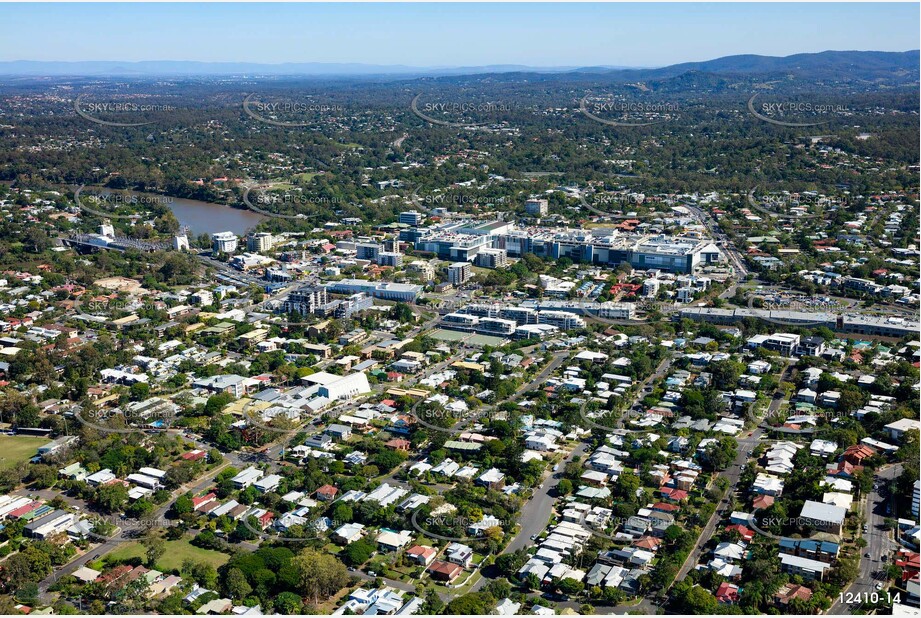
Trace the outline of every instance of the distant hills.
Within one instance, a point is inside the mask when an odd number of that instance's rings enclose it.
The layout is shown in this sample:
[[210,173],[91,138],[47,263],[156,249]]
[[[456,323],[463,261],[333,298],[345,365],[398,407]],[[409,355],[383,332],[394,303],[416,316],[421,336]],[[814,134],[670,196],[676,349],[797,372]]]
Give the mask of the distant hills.
[[818,53],[800,54],[783,57],[748,55],[729,56],[703,62],[683,63],[657,69],[620,72],[635,75],[644,74],[651,78],[668,78],[691,72],[700,72],[720,75],[783,74],[795,77],[813,76],[825,79],[837,76],[867,79],[882,75],[888,77],[894,74],[909,74],[918,75],[921,52],[914,50],[903,52],[854,51],[826,51]]
[[518,65],[495,65],[464,67],[417,67],[402,65],[382,65],[351,63],[301,63],[267,64],[227,62],[163,61],[129,62],[107,61],[65,62],[21,61],[0,62],[0,75],[23,77],[33,76],[86,77],[205,77],[210,76],[233,77],[352,77],[391,76],[396,78],[419,77],[450,77],[495,74],[524,74],[541,75],[543,80],[559,74],[577,79],[582,76],[621,82],[647,80],[666,80],[688,74],[703,74],[732,77],[749,76],[777,76],[828,80],[913,83],[918,81],[921,52],[915,50],[903,52],[856,51],[829,51],[780,57],[752,55],[734,55],[701,62],[691,62],[656,68],[638,68],[603,66],[583,67],[534,67]]
[[[554,73],[580,70],[580,67],[534,67],[522,65],[494,65],[463,67],[420,67],[401,65],[383,65],[352,63],[292,63],[270,64],[228,62],[164,61],[123,62],[113,61],[47,62],[43,61],[9,61],[0,63],[0,75],[35,76],[107,77],[203,76],[314,76],[321,77],[344,76],[434,76],[491,74],[515,72]],[[602,70],[616,70],[628,67],[601,67]]]

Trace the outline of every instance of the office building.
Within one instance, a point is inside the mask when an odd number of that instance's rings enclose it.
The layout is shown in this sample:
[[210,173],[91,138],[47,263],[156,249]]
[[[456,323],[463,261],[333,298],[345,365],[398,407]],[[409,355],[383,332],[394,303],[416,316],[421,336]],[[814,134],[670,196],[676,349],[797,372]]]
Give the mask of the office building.
[[352,294],[363,292],[374,298],[407,302],[414,302],[423,289],[420,285],[384,282],[376,282],[360,279],[344,279],[324,285],[330,293],[339,294]]
[[404,211],[399,214],[399,223],[416,227],[420,225],[424,219],[424,214],[417,211],[413,210],[411,211]]
[[366,376],[363,372],[359,372],[340,377],[336,375],[334,380],[321,384],[317,394],[330,400],[352,399],[354,397],[361,394],[370,392],[370,386]]
[[585,321],[579,316],[569,312],[563,311],[542,310],[538,312],[538,324],[548,324],[556,327],[562,330],[571,330],[585,327]]
[[919,507],[921,507],[921,481],[915,481],[913,487],[911,510],[912,516],[917,520],[919,516]]
[[333,312],[334,317],[341,319],[345,319],[349,318],[355,313],[363,310],[370,309],[373,305],[373,299],[367,293],[356,293],[343,300],[334,301],[329,305],[335,305]]

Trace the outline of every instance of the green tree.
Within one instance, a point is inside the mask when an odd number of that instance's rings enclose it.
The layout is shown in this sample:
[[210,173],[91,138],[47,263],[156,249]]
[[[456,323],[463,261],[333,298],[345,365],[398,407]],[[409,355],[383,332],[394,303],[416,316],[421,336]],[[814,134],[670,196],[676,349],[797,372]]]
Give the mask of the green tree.
[[705,450],[705,461],[715,470],[724,470],[730,466],[737,456],[737,444],[735,439],[727,436],[719,439],[718,441],[707,446]]
[[567,479],[561,479],[557,485],[557,492],[561,495],[565,496],[570,494],[573,490],[573,485],[571,481]]
[[366,539],[360,539],[347,545],[342,552],[342,557],[345,563],[351,566],[359,566],[368,561],[375,550],[375,545],[370,541]]
[[153,568],[159,559],[166,552],[166,544],[164,540],[151,533],[143,538],[141,542],[144,547],[148,566]]
[[277,595],[274,601],[274,607],[277,612],[286,615],[293,615],[301,613],[303,605],[301,597],[293,592],[285,591]]
[[128,499],[128,491],[126,487],[120,483],[112,483],[114,484],[100,486],[96,490],[95,497],[95,501],[101,510],[110,513],[118,512],[122,510]]
[[346,585],[349,579],[345,565],[335,557],[309,548],[303,550],[291,560],[291,564],[297,576],[300,591],[306,596],[313,599],[314,604],[318,603],[320,599],[324,599],[333,594]]
[[232,568],[228,570],[224,580],[224,588],[226,592],[232,599],[239,600],[243,600],[252,592],[252,588],[241,570],[237,568]]
[[190,494],[183,494],[178,497],[173,504],[172,507],[173,512],[178,516],[180,516],[194,512],[194,503]]
[[571,578],[566,578],[558,583],[558,588],[562,594],[573,596],[580,594],[584,588],[584,584],[581,582]]

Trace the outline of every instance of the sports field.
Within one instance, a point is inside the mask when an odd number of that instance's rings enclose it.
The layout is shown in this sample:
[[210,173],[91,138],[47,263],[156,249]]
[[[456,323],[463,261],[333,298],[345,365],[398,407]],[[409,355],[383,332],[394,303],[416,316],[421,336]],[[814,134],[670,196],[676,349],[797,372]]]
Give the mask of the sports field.
[[37,454],[38,447],[50,442],[49,438],[26,436],[14,436],[0,435],[0,470],[5,470],[11,468],[22,462],[26,462]]

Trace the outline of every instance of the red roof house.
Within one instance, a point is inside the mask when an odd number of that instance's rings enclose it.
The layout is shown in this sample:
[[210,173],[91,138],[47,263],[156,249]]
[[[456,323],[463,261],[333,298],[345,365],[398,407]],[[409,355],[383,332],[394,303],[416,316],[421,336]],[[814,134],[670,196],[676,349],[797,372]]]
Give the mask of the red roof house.
[[317,489],[316,494],[318,499],[326,501],[334,500],[339,491],[336,487],[327,484]]
[[738,586],[727,582],[721,583],[716,592],[715,596],[718,602],[723,603],[737,603],[740,597]]

